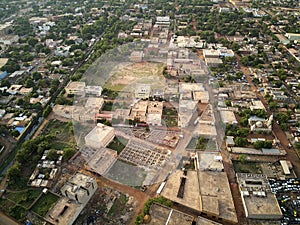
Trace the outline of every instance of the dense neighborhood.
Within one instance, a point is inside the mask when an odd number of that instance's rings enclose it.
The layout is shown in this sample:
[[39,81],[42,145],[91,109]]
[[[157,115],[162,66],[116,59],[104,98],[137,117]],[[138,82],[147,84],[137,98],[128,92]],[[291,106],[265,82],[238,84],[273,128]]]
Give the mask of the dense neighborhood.
[[62,1],[47,0],[41,1],[4,0],[0,5],[0,181],[0,224],[154,224],[184,225],[205,224],[300,224],[300,3],[296,1],[207,0],[177,1],[94,0]]

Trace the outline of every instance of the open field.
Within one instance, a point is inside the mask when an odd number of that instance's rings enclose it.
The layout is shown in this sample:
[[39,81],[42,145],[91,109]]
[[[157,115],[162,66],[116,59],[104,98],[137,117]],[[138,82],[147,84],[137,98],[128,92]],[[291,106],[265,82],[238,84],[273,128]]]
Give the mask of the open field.
[[18,204],[24,207],[24,208],[28,208],[40,194],[41,192],[41,190],[39,189],[35,189],[31,188],[33,189],[28,189],[23,191],[13,192],[9,192],[5,197]]
[[156,81],[159,85],[163,85],[163,82],[164,78],[162,74],[163,68],[163,64],[159,63],[150,63],[146,62],[148,63],[138,63],[122,65],[119,65],[118,69],[114,70],[116,71],[105,84],[104,87],[105,88],[115,91],[120,91],[124,89],[124,87],[125,87],[137,81],[142,78],[156,77],[160,78]]

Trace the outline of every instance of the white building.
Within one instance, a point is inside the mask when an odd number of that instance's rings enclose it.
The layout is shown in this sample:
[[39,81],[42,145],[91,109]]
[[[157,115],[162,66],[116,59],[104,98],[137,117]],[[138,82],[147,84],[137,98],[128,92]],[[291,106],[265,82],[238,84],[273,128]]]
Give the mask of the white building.
[[101,86],[86,86],[85,89],[85,93],[88,95],[94,95],[99,97],[100,96],[101,96],[103,90]]
[[135,94],[135,98],[144,99],[149,98],[151,91],[151,86],[148,84],[138,84],[136,85]]
[[105,147],[114,139],[115,135],[115,133],[114,128],[104,125],[105,124],[98,123],[96,127],[92,130],[89,133],[85,138],[85,142],[86,146],[97,149],[101,147]]

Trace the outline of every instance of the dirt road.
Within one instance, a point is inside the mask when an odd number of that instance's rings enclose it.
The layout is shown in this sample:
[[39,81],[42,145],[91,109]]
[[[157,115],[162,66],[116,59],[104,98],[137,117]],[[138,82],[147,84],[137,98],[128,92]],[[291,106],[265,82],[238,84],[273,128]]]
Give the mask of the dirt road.
[[21,224],[17,222],[11,218],[1,212],[0,213],[0,224],[3,225],[19,225]]
[[[285,133],[282,129],[281,126],[276,123],[273,123],[273,133],[275,137],[279,140],[280,140],[281,145],[287,153],[286,159],[290,161],[294,167],[295,168],[293,168],[298,178],[299,176],[300,178],[300,161],[295,149],[293,147],[289,149],[289,144],[290,142],[287,137]],[[273,112],[270,111],[267,101],[264,98],[258,91],[257,93],[257,88],[252,81],[251,75],[249,69],[246,67],[241,65],[240,60],[240,58],[237,54],[235,55],[237,58],[242,71],[245,75],[247,80],[250,85],[253,92],[255,92],[263,104],[266,109],[267,113],[267,115],[271,115]]]

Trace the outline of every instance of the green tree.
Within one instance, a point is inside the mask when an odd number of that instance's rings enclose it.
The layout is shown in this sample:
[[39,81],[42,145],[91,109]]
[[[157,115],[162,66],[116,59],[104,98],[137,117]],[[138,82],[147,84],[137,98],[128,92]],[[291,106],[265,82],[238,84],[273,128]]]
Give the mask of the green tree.
[[248,145],[248,141],[247,138],[236,137],[234,141],[236,146],[241,147],[246,147],[244,146]]
[[58,157],[57,150],[52,149],[48,151],[50,152],[47,153],[47,158],[51,160],[57,160]]
[[64,160],[69,160],[76,152],[76,150],[72,148],[66,148],[65,150],[64,148],[63,157]]
[[7,175],[9,179],[14,180],[18,180],[16,179],[20,178],[21,174],[21,164],[18,162],[16,162],[12,165],[14,166],[11,166],[7,172]]

